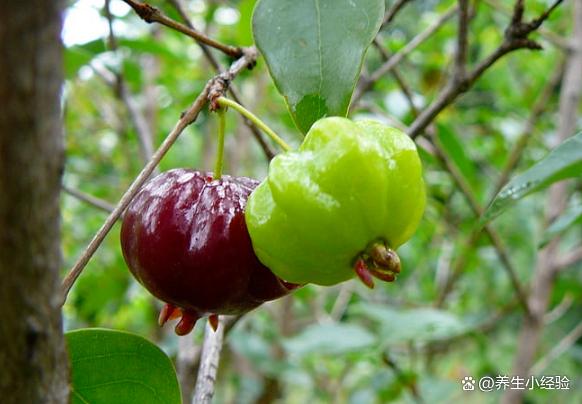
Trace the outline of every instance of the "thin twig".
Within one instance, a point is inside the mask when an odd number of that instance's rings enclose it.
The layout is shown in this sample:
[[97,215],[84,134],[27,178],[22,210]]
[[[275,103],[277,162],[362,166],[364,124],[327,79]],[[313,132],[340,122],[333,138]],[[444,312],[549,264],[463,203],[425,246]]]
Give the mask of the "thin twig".
[[[541,36],[553,45],[561,50],[566,51],[570,49],[570,46],[566,40],[560,36],[553,32],[541,26],[538,31]],[[484,3],[487,4],[495,10],[507,16],[513,16],[513,11],[509,8],[502,4],[494,0],[484,0]]]
[[409,380],[400,368],[396,361],[390,356],[388,352],[383,352],[382,359],[385,364],[392,369],[396,376],[399,381],[405,385],[405,386],[410,392],[413,398],[416,403],[420,404],[425,403],[420,393],[420,391],[415,379]]
[[557,259],[554,265],[556,271],[560,271],[564,269],[568,268],[582,261],[582,245],[567,253],[566,253]]
[[[116,80],[113,86],[118,97],[124,104],[134,125],[137,135],[139,141],[140,149],[143,161],[148,162],[153,154],[153,134],[150,126],[145,117],[134,100],[123,76],[119,73],[115,73]],[[110,0],[106,0],[104,9],[106,18],[108,22],[108,45],[110,50],[117,51],[118,47],[118,42],[113,29],[113,16],[110,10]]]
[[[490,201],[493,199],[506,182],[517,163],[529,139],[532,135],[536,123],[545,109],[553,90],[558,83],[561,77],[563,69],[563,63],[560,63],[552,76],[545,86],[535,103],[523,129],[521,135],[512,150],[500,177],[496,184],[490,197]],[[457,281],[460,277],[465,268],[470,251],[482,235],[482,229],[475,228],[466,241],[461,253],[455,261],[450,275],[447,279],[435,304],[438,307],[442,307]]]
[[161,160],[187,126],[194,122],[197,118],[199,113],[208,102],[222,95],[226,90],[230,82],[243,70],[255,64],[258,53],[255,48],[248,48],[243,56],[234,63],[229,70],[210,80],[191,106],[181,117],[173,129],[125,193],[114,210],[109,216],[63,281],[61,289],[63,305],[72,286],[115,223],[120,217],[131,201],[153,172]]
[[[516,354],[514,360],[512,374],[521,377],[528,377],[542,337],[544,326],[543,320],[547,310],[553,290],[555,280],[558,274],[555,264],[559,255],[560,238],[556,237],[537,253],[535,273],[531,282],[531,290],[528,302],[530,309],[531,315],[524,318],[519,335]],[[559,143],[564,141],[574,134],[577,122],[579,102],[582,97],[582,35],[582,1],[577,1],[572,3],[573,33],[571,38],[572,50],[569,54],[560,92],[560,99],[558,121],[555,140]],[[545,222],[548,223],[559,215],[566,209],[569,195],[567,184],[562,181],[551,186],[547,194]],[[523,401],[524,391],[510,389],[504,392],[501,400],[503,404],[515,404]]]
[[209,37],[202,33],[183,24],[177,22],[168,17],[157,8],[146,3],[142,3],[134,0],[122,0],[133,8],[140,18],[149,23],[156,22],[189,36],[199,42],[219,50],[232,58],[239,58],[243,55],[244,51],[242,48],[223,44]]
[[[249,128],[255,139],[259,144],[268,160],[271,160],[276,154],[263,135],[253,122],[246,118],[243,118],[243,123]],[[206,58],[213,67],[217,73],[222,72],[223,68],[214,56],[208,47],[202,43],[197,42]],[[180,0],[169,0],[169,2],[178,13],[180,17],[189,28],[195,29],[183,7]],[[234,101],[244,106],[238,94],[239,93],[234,84],[229,87],[229,92]]]
[[567,292],[560,303],[550,311],[545,314],[543,320],[546,325],[556,321],[564,315],[570,308],[575,301],[570,292]]
[[329,317],[334,321],[339,321],[343,316],[348,306],[353,293],[354,286],[354,282],[344,282],[341,286],[338,295],[334,304],[331,310]]
[[[415,104],[413,92],[411,90],[404,80],[396,67],[394,67],[390,72],[390,73],[398,85],[406,99],[413,114],[416,115],[418,114],[418,109]],[[376,37],[373,41],[372,45],[373,45],[380,55],[383,61],[386,62],[390,57],[389,53],[387,52]]]
[[457,43],[457,47],[455,55],[454,70],[452,79],[462,81],[465,77],[466,73],[466,69],[468,46],[469,18],[469,4],[468,0],[458,0],[459,9]]
[[[510,279],[512,285],[515,291],[518,300],[526,313],[529,313],[529,308],[527,302],[527,296],[520,282],[516,271],[509,257],[509,254],[503,244],[499,235],[491,225],[488,224],[484,226],[484,230],[496,251],[499,258]],[[462,175],[454,164],[450,160],[442,150],[440,145],[435,141],[435,146],[436,156],[447,170],[465,197],[472,211],[477,218],[481,217],[483,210],[474,194]]]
[[560,356],[575,344],[582,336],[582,322],[581,322],[569,333],[547,354],[542,358],[531,368],[530,373],[533,375],[539,375],[549,364]]
[[143,160],[147,162],[152,156],[154,151],[153,140],[153,134],[151,128],[142,112],[137,105],[130,93],[126,82],[119,73],[116,76],[118,81],[119,97],[125,105],[129,113],[130,118],[134,125],[137,135]]
[[491,201],[508,181],[509,177],[519,162],[523,152],[534,132],[536,124],[546,108],[552,94],[562,78],[565,65],[562,60],[558,65],[542,90],[535,103],[519,137],[511,151],[506,163],[496,183],[492,193]]
[[196,384],[192,400],[192,404],[207,404],[211,403],[214,393],[215,386],[221,351],[223,343],[224,331],[223,319],[219,319],[219,323],[216,331],[211,328],[210,324],[206,323],[200,363]]
[[373,87],[373,85],[389,72],[405,58],[409,54],[416,48],[429,38],[451,18],[458,10],[458,4],[449,9],[424,31],[419,34],[406,44],[406,46],[391,56],[388,60],[372,73],[366,81],[361,81],[358,86],[352,98],[352,105],[356,104],[364,94],[367,91]]
[[410,0],[396,0],[386,12],[382,22],[381,29],[384,29],[387,25],[391,23],[395,17],[401,10],[406,4],[410,2]]
[[483,60],[462,80],[450,80],[432,103],[415,120],[410,127],[408,133],[413,139],[421,134],[440,112],[450,105],[460,95],[467,91],[480,77],[480,76],[502,57],[511,52],[520,49],[538,50],[542,48],[538,43],[528,38],[528,35],[534,31],[548,18],[550,14],[563,0],[556,0],[556,2],[537,18],[529,22],[523,22],[522,19],[523,12],[519,6],[519,2],[516,3],[515,12],[511,24],[506,28],[504,39],[500,46],[487,57]]
[[73,197],[105,212],[110,213],[115,209],[115,206],[106,201],[91,195],[87,194],[75,189],[69,187],[63,184],[62,187],[63,191]]

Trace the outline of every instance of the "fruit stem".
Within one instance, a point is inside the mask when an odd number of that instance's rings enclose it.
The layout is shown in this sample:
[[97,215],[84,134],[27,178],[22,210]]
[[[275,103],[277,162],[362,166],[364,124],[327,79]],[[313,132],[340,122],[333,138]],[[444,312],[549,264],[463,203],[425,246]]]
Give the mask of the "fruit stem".
[[216,158],[214,174],[214,178],[217,179],[221,178],[222,174],[223,164],[224,146],[225,140],[225,121],[226,123],[225,114],[225,109],[222,108],[217,110],[218,116],[218,140]]
[[264,132],[285,151],[290,151],[291,147],[279,136],[261,120],[258,117],[241,105],[234,101],[224,97],[220,97],[216,100],[218,104],[223,107],[231,107],[245,117],[251,121]]

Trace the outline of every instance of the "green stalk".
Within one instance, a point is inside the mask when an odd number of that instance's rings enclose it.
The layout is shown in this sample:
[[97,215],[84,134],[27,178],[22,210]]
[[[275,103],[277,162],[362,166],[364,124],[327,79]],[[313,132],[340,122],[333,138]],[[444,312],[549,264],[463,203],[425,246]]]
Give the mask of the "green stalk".
[[218,179],[222,177],[223,161],[224,150],[225,136],[225,125],[226,121],[225,116],[225,110],[222,108],[217,111],[219,120],[218,131],[218,140],[216,158],[214,174],[214,179]]
[[241,105],[234,101],[220,96],[217,100],[218,104],[223,107],[231,107],[254,123],[258,127],[265,133],[285,151],[290,151],[291,147],[280,137],[261,120],[255,115]]

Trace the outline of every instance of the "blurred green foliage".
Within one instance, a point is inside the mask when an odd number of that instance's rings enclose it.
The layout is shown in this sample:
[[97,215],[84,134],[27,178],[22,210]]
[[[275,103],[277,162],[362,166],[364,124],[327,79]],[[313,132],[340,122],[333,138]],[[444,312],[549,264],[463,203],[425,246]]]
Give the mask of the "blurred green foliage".
[[[268,304],[243,317],[228,334],[220,368],[215,399],[217,403],[268,402],[273,392],[280,394],[279,402],[299,403],[470,402],[497,402],[501,392],[463,394],[461,382],[463,376],[510,375],[522,316],[511,283],[486,235],[467,247],[467,241],[478,222],[451,176],[429,152],[421,149],[429,198],[425,217],[415,237],[399,250],[404,270],[398,281],[369,290],[354,280],[329,288],[307,286],[286,299]],[[117,50],[111,50],[107,32],[89,43],[68,45],[65,54],[67,80],[64,91],[67,159],[64,184],[115,204],[144,165],[135,128],[127,109],[105,76],[121,76],[152,130],[157,147],[215,72],[193,40],[159,25],[147,25],[118,0],[114,0]],[[564,57],[547,35],[533,35],[545,47],[541,52],[519,51],[501,59],[463,97],[437,117],[438,140],[482,207],[490,201],[498,178],[540,92]],[[121,254],[117,225],[79,278],[65,306],[65,328],[108,327],[135,332],[154,341],[175,359],[178,354],[178,340],[169,326],[161,330],[155,322],[160,305],[129,274]],[[456,28],[453,18],[400,64],[398,70],[412,92],[417,110],[427,106],[446,82],[455,46]],[[538,246],[547,240],[544,218],[544,194],[538,192],[493,221],[524,286],[531,280]],[[186,10],[197,28],[227,44],[251,45],[250,17],[255,0],[208,1],[188,0]],[[302,140],[261,59],[255,68],[234,80],[245,104],[295,147]],[[582,264],[559,275],[549,306],[564,308],[545,327],[538,358],[543,358],[551,348],[582,320]],[[207,110],[187,129],[161,163],[161,170],[177,167],[212,168],[217,120]],[[64,272],[73,264],[106,217],[105,213],[66,194],[62,196]],[[265,178],[267,160],[238,115],[228,112],[225,173]],[[410,2],[380,35],[381,45],[394,54],[455,2],[453,0]],[[570,390],[535,390],[527,393],[528,402],[582,403],[582,341],[578,342],[546,366],[540,374],[569,376]],[[394,77],[387,75],[364,96],[364,108],[355,109],[354,115],[411,123],[415,116]],[[481,1],[470,27],[469,63],[473,66],[498,46],[510,17],[487,1]],[[530,167],[556,145],[551,142],[557,125],[558,88],[554,90],[518,163],[517,174]],[[573,191],[572,218],[562,219],[579,225],[563,226],[558,222],[549,230],[562,234],[562,250],[581,245],[580,208],[580,181],[569,184]],[[571,4],[563,4],[543,27],[561,37],[569,35]],[[441,309],[434,308],[452,267],[463,253],[467,256],[460,277]],[[366,55],[365,70],[371,72],[383,62],[373,47]],[[176,20],[180,18],[168,1],[157,0],[150,2]],[[527,15],[532,17],[549,3],[545,0],[527,1]],[[203,324],[199,324],[190,338],[200,341]],[[231,61],[213,52],[224,66]],[[75,6],[101,3],[79,0]]]

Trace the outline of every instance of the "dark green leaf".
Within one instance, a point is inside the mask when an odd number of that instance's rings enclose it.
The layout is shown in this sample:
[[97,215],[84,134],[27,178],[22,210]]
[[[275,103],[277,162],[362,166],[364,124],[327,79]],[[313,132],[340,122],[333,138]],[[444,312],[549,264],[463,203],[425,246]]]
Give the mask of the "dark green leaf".
[[181,395],[175,371],[170,360],[158,347],[142,337],[124,332],[102,329],[83,329],[70,332],[66,334],[72,373],[72,402],[82,404],[132,404],[137,403],[168,404],[181,403]]
[[582,132],[568,139],[551,152],[544,158],[525,172],[512,180],[503,188],[495,198],[482,217],[481,222],[483,224],[498,216],[517,201],[530,194],[560,180],[582,176]]
[[291,113],[299,129],[305,133],[317,119],[326,116],[346,116],[352,93],[357,81],[365,52],[379,29],[384,12],[384,0],[299,0],[294,2],[275,0],[260,0],[256,6],[253,17],[253,30],[255,41],[265,58],[271,74],[279,91],[285,98]]
[[239,22],[237,24],[236,29],[236,33],[237,43],[241,46],[249,46],[253,44],[252,30],[251,23],[252,19],[252,15],[256,1],[254,0],[241,0],[238,6],[238,10],[240,14]]
[[476,170],[474,164],[469,158],[466,149],[454,132],[444,125],[438,125],[438,142],[448,157],[452,160],[468,183],[474,185],[476,176]]
[[304,329],[300,334],[283,342],[283,345],[288,352],[300,355],[304,355],[312,353],[323,354],[334,354],[338,355],[363,349],[372,346],[375,342],[375,337],[366,330],[357,325],[347,324],[324,324],[320,325],[313,325]]

